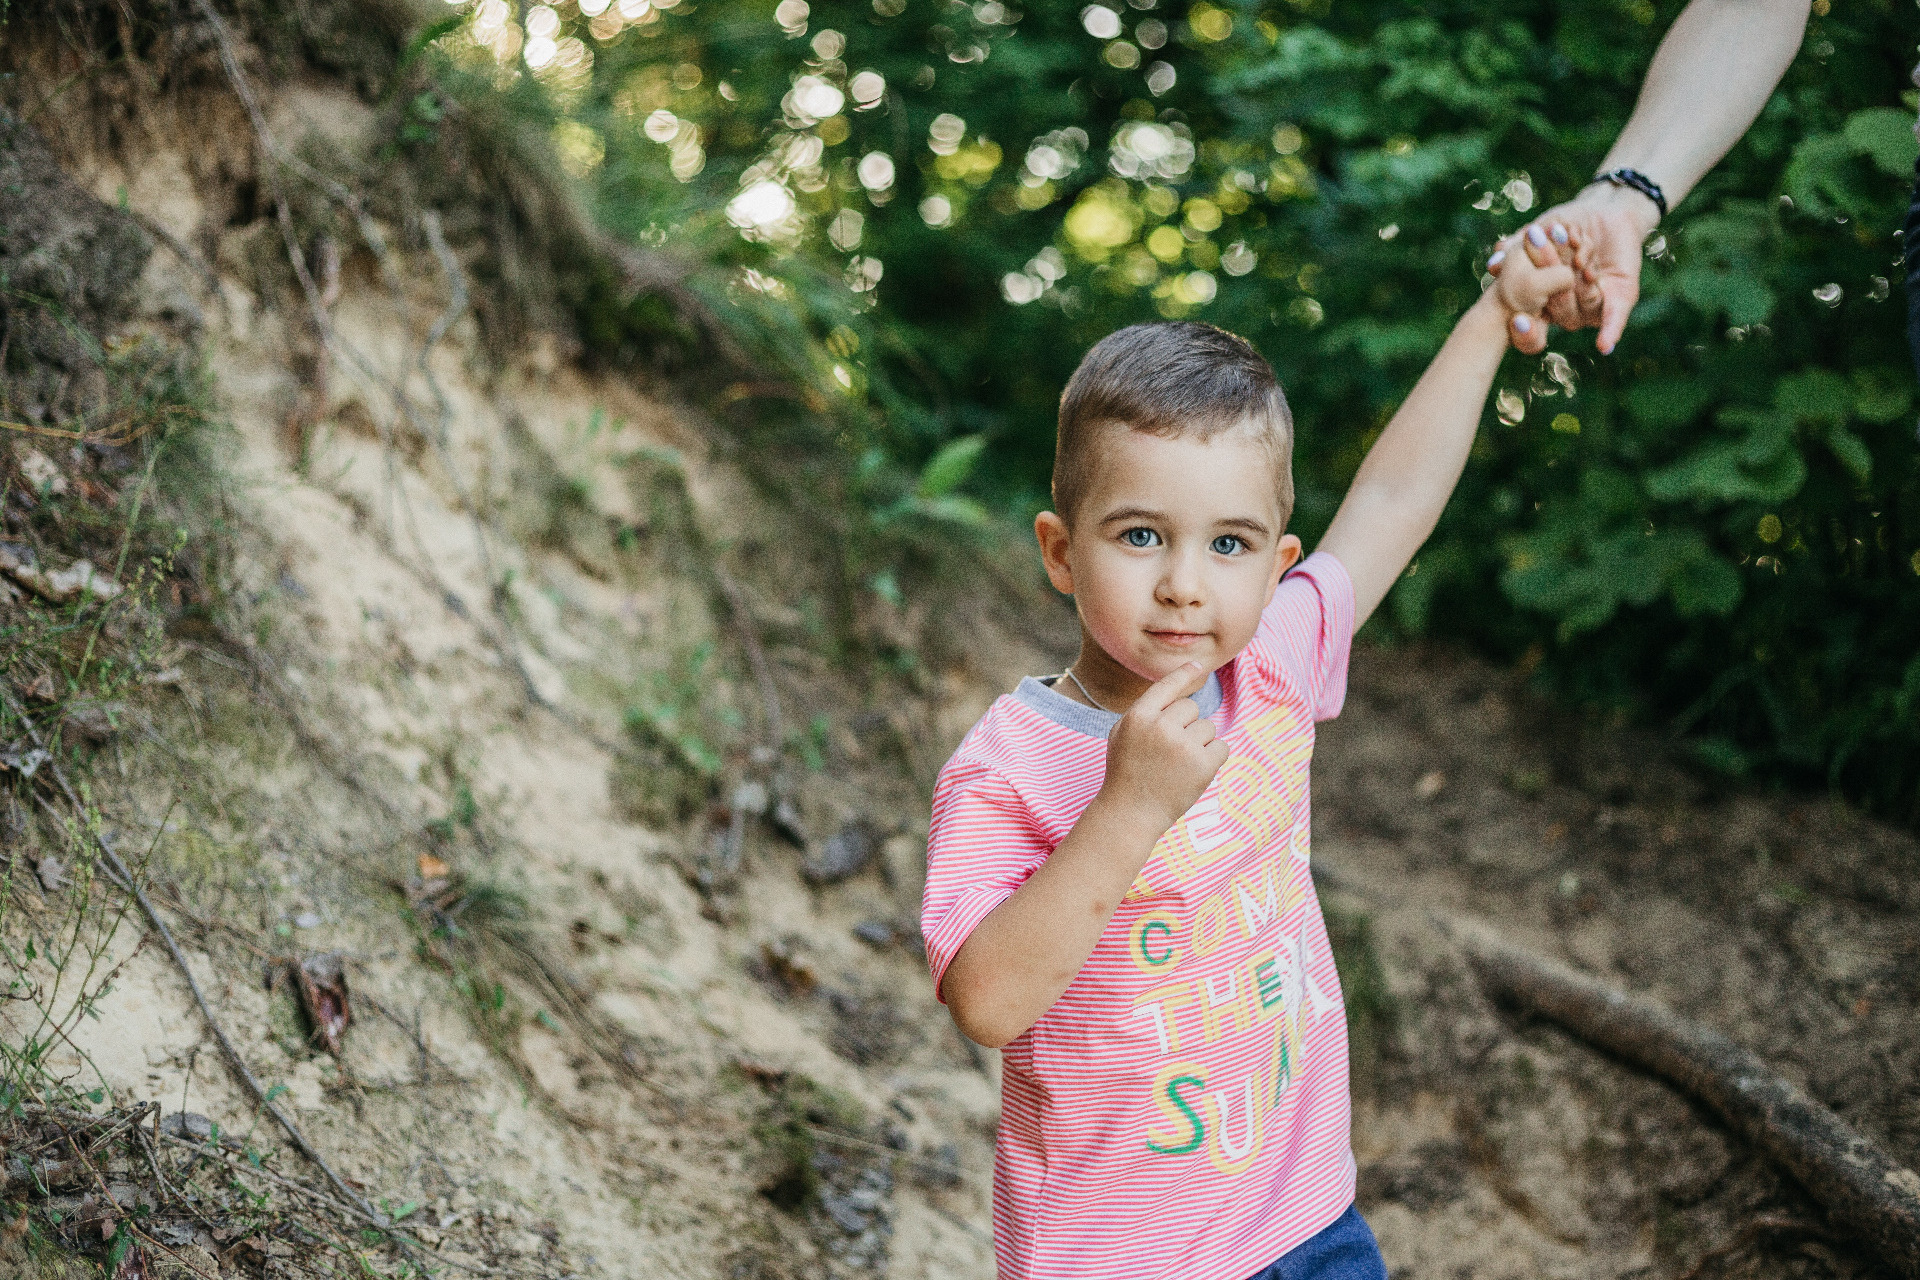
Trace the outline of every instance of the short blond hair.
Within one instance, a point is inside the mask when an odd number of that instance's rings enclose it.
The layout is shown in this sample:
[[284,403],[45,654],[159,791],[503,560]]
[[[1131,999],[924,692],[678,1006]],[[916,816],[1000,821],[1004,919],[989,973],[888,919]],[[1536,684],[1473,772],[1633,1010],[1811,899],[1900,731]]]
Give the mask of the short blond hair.
[[1185,321],[1139,324],[1115,332],[1087,351],[1061,397],[1052,485],[1055,511],[1070,523],[1089,486],[1102,439],[1116,430],[1129,429],[1164,437],[1192,436],[1203,441],[1244,424],[1258,432],[1273,458],[1282,528],[1291,515],[1294,499],[1291,469],[1293,422],[1283,391],[1269,363],[1246,340],[1210,325]]

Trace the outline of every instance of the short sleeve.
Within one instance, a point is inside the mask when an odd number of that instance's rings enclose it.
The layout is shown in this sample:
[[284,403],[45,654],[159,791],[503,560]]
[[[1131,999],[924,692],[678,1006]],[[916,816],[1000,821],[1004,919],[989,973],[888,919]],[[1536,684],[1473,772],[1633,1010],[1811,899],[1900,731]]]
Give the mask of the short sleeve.
[[1279,674],[1299,691],[1317,722],[1337,716],[1343,706],[1354,627],[1354,588],[1345,566],[1329,552],[1315,552],[1290,571],[1277,588],[1250,647],[1259,661]]
[[934,795],[928,845],[928,868],[921,915],[921,928],[937,995],[945,1002],[941,987],[946,970],[976,926],[1025,882],[1052,852],[1033,815],[1012,784],[988,764],[956,757],[943,769]]

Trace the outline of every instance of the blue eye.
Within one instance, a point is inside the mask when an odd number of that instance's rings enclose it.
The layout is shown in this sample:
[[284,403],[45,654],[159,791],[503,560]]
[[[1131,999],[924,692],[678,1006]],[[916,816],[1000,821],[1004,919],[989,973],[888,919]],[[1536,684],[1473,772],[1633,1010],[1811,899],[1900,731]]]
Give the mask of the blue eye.
[[1124,531],[1121,536],[1123,542],[1130,547],[1145,549],[1157,545],[1159,539],[1157,533],[1150,529],[1142,527],[1136,527]]
[[1235,535],[1222,535],[1215,538],[1210,545],[1212,551],[1217,554],[1225,556],[1233,555],[1244,547],[1244,541]]

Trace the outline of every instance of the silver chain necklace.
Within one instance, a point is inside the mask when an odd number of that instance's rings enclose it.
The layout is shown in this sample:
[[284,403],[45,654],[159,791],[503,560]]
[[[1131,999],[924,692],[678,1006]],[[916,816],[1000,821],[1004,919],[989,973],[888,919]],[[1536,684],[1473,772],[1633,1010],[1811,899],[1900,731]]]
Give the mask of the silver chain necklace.
[[1075,686],[1088,701],[1094,707],[1110,714],[1116,714],[1091,694],[1075,672],[1071,665],[1063,674],[1072,681]]

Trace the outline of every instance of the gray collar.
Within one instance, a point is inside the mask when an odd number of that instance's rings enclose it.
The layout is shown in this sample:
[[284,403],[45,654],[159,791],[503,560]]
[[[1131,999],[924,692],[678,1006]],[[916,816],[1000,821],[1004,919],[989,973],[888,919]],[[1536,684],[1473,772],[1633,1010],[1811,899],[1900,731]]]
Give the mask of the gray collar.
[[[1118,713],[1091,707],[1067,697],[1051,686],[1059,677],[1049,677],[1045,680],[1031,676],[1023,679],[1014,692],[1015,699],[1049,720],[1073,731],[1105,739],[1121,718]],[[1211,674],[1200,691],[1192,697],[1202,716],[1213,716],[1222,705],[1223,695],[1217,674]]]

